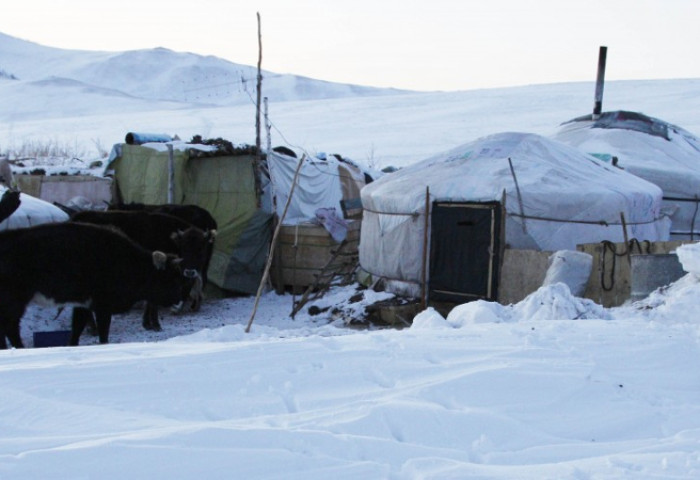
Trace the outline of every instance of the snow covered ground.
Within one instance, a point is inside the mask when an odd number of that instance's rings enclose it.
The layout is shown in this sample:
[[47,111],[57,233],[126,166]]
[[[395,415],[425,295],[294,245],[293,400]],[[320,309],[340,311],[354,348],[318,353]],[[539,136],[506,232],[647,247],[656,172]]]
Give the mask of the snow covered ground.
[[[250,333],[244,333],[254,307],[252,297],[209,299],[199,314],[163,315],[163,332],[146,332],[140,327],[140,310],[114,318],[110,345],[96,345],[94,337],[84,336],[79,347],[0,351],[0,479],[152,478],[351,479],[696,479],[700,477],[700,267],[700,251],[688,246],[681,258],[689,274],[638,303],[610,309],[573,296],[560,284],[544,288],[514,306],[477,302],[460,306],[445,319],[432,309],[420,313],[409,329],[348,329],[332,308],[314,317],[305,310],[291,319],[292,295],[264,294]],[[593,82],[447,93],[415,94],[282,102],[271,106],[274,143],[339,153],[380,166],[413,162],[483,135],[511,130],[549,134],[563,121],[591,111]],[[199,134],[249,142],[253,139],[251,106],[196,106],[105,94],[52,82],[42,89],[21,80],[0,79],[3,101],[0,105],[0,151],[43,139],[87,149],[122,141],[127,131]],[[637,110],[700,133],[700,80],[671,80],[650,82],[616,82],[606,86],[605,108]],[[67,314],[31,306],[23,321],[22,333],[28,346],[32,346],[32,330],[67,328]],[[364,291],[364,299],[351,304],[357,286],[339,288],[319,301],[318,307],[339,306],[348,317],[387,294]]]
[[[252,310],[251,298],[219,300],[206,303],[202,317],[165,317],[162,337],[177,336],[158,342],[155,334],[130,336],[123,324],[139,329],[137,312],[115,320],[113,345],[13,350],[0,353],[0,383],[4,391],[0,411],[0,478],[279,478],[326,478],[653,479],[695,479],[700,473],[700,332],[696,310],[700,305],[700,279],[691,273],[675,284],[638,304],[608,310],[572,296],[561,283],[541,289],[519,304],[509,306],[480,302],[463,305],[445,318],[430,309],[417,315],[412,328],[358,331],[303,313],[290,320],[291,296],[268,293],[262,299],[251,333],[244,332]],[[323,300],[339,304],[356,291],[345,286]]]

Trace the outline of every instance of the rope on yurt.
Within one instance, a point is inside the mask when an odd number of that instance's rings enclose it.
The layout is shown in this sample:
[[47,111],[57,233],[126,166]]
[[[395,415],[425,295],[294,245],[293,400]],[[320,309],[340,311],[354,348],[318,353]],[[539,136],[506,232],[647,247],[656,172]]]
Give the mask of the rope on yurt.
[[[690,240],[694,242],[695,229],[695,225],[700,204],[700,198],[696,195],[692,198],[668,197],[662,197],[663,200],[677,202],[693,202],[695,205],[695,207],[691,222],[689,236],[690,234]],[[685,235],[686,232],[671,231],[671,235]]]
[[[528,215],[523,215],[515,213],[509,213],[506,215],[513,217],[518,217],[535,220],[564,223],[582,224],[607,226],[616,225],[622,225],[622,222],[610,222],[603,220],[584,220],[562,219],[548,217]],[[626,225],[646,225],[655,223],[658,219],[641,222],[626,222]]]

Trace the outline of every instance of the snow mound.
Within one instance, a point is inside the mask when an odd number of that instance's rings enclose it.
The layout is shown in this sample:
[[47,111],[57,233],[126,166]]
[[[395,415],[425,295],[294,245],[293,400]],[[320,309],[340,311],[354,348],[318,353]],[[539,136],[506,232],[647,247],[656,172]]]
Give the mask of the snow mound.
[[605,308],[588,299],[575,297],[571,292],[568,286],[562,283],[557,283],[552,285],[542,287],[528,296],[523,300],[512,307],[514,317],[532,320],[546,320],[611,319]]
[[459,305],[452,310],[448,315],[447,322],[455,328],[460,328],[478,323],[501,323],[513,320],[507,308],[498,303],[481,300]]
[[689,244],[683,245],[677,248],[676,251],[677,256],[683,267],[684,271],[691,273],[700,278],[700,243],[695,243],[693,244]]
[[411,329],[416,330],[429,330],[441,328],[447,328],[450,326],[443,316],[432,307],[429,307],[415,316],[412,323]]
[[433,309],[429,308],[416,316],[413,322],[412,329],[423,329],[451,327],[457,329],[467,327],[475,324],[516,322],[526,320],[530,321],[596,319],[608,320],[612,318],[605,308],[588,299],[575,297],[567,285],[563,283],[557,283],[541,287],[517,304],[505,306],[495,302],[480,300],[458,305],[451,310],[446,319]]

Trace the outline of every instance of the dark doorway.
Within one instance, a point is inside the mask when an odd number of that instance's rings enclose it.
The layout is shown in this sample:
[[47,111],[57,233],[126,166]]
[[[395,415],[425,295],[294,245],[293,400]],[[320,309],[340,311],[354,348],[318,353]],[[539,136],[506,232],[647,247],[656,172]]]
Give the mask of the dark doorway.
[[497,295],[501,250],[502,210],[499,202],[475,203],[434,202],[432,207],[429,288],[429,297],[430,301],[461,303],[479,299],[497,300]]

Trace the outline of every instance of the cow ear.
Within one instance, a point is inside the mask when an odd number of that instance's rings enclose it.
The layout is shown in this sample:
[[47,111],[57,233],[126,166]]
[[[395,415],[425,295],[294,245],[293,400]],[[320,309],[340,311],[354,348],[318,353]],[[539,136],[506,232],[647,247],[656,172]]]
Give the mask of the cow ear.
[[155,251],[152,253],[153,263],[157,270],[164,270],[166,266],[167,260],[167,255],[164,253],[160,251]]
[[178,244],[184,233],[182,230],[178,230],[178,231],[172,233],[170,237],[172,241]]
[[205,233],[205,238],[209,240],[210,243],[214,243],[215,239],[217,235],[217,230],[213,229],[209,230]]

